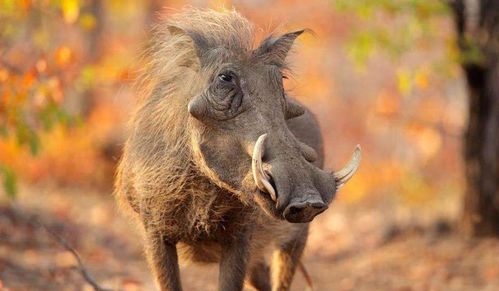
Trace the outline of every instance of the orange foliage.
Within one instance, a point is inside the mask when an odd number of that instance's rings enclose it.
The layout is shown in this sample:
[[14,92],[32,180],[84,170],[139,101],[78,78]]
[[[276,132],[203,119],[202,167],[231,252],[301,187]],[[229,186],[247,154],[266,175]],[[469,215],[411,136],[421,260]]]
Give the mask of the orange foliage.
[[[328,168],[336,168],[343,163],[355,144],[360,143],[364,150],[363,161],[359,172],[338,198],[351,203],[386,195],[409,204],[437,199],[443,184],[458,188],[463,178],[454,167],[460,164],[460,140],[456,138],[462,132],[465,121],[463,92],[456,89],[457,95],[446,97],[457,81],[455,74],[445,75],[441,67],[432,66],[439,58],[448,55],[450,34],[447,19],[436,21],[442,39],[418,44],[408,57],[392,63],[380,55],[372,57],[360,73],[354,61],[348,58],[348,38],[363,21],[354,19],[348,12],[337,11],[329,1],[280,1],[273,3],[236,2],[236,8],[257,24],[256,34],[260,40],[269,33],[308,28],[315,32],[299,40],[291,57],[293,73],[285,85],[293,96],[304,102],[317,115],[324,133]],[[29,104],[27,113],[34,114],[52,104],[60,106],[76,116],[72,129],[60,124],[39,136],[42,151],[35,158],[18,146],[14,134],[0,141],[0,163],[11,164],[25,181],[34,182],[50,180],[65,184],[89,185],[94,184],[109,184],[112,180],[114,162],[118,158],[105,156],[108,145],[122,140],[127,116],[134,102],[134,91],[129,85],[136,73],[135,60],[146,37],[143,15],[154,18],[155,12],[149,11],[148,2],[104,2],[102,15],[93,15],[86,1],[62,1],[62,6],[42,8],[56,10],[56,14],[41,14],[50,24],[36,33],[38,41],[26,45],[29,49],[9,50],[7,56],[10,64],[22,68],[20,73],[0,65],[0,97],[2,101],[0,108],[0,120],[5,119],[9,127],[19,121],[14,109],[19,104]],[[23,0],[22,7],[27,13],[18,17],[25,20],[41,4]],[[401,24],[405,19],[391,15],[390,19],[374,20],[390,30],[393,23]],[[232,1],[210,1],[207,6],[219,9],[233,6]],[[167,1],[170,8],[182,8],[188,1]],[[166,17],[175,10],[167,9],[161,13]],[[94,47],[89,45],[92,38],[99,40]],[[28,124],[36,129],[39,124],[30,120]],[[438,173],[430,177],[425,172]]]

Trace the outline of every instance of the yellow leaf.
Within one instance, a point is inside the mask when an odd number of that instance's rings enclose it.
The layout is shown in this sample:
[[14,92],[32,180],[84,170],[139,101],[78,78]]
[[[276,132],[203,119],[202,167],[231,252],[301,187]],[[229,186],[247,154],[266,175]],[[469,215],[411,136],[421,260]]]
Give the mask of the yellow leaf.
[[55,53],[55,58],[58,65],[62,66],[67,65],[70,61],[72,57],[72,52],[70,48],[66,46],[62,46],[58,48]]
[[86,13],[81,16],[80,19],[79,24],[80,22],[81,27],[87,30],[93,30],[95,27],[97,23],[97,21],[93,14]]
[[31,88],[35,80],[35,76],[34,76],[33,72],[29,72],[24,75],[24,77],[22,83],[25,88]]
[[4,82],[8,79],[9,75],[9,72],[5,69],[1,68],[0,71],[0,82]]
[[21,0],[23,1],[19,1],[21,2],[21,6],[24,12],[30,11],[28,10],[30,9],[32,5],[31,0]]
[[64,19],[67,23],[73,23],[78,19],[80,7],[80,4],[78,0],[63,0],[61,4],[61,7]]
[[428,88],[429,84],[428,73],[428,71],[424,69],[421,69],[416,72],[415,78],[415,82],[419,89],[424,89]]
[[404,69],[402,69],[397,72],[397,81],[399,92],[405,95],[406,95],[410,93],[412,88],[410,72]]

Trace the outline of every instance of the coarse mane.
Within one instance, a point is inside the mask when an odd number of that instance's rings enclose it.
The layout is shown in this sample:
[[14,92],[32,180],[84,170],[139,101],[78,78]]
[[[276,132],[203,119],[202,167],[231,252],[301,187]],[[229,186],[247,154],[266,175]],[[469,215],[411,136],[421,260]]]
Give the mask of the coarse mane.
[[204,51],[221,48],[240,54],[247,54],[252,51],[253,39],[253,25],[238,13],[234,11],[217,12],[210,10],[186,9],[181,12],[167,17],[153,28],[152,36],[149,44],[143,55],[146,65],[139,79],[139,85],[153,81],[166,81],[170,84],[181,82],[185,86],[185,81],[176,77],[184,73],[185,69],[199,70],[201,65],[198,57],[199,53],[195,47],[194,41],[202,43]]
[[[198,212],[188,214],[192,223],[198,219],[213,201],[213,195],[209,195],[212,187],[213,179],[200,179],[189,137],[190,120],[188,116],[187,105],[189,101],[203,90],[210,67],[200,62],[199,51],[193,42],[202,41],[205,49],[209,50],[221,48],[237,54],[251,54],[253,41],[253,26],[243,17],[235,11],[219,12],[204,10],[188,9],[166,19],[154,27],[150,43],[143,54],[144,66],[136,84],[140,95],[137,108],[131,119],[129,138],[125,145],[124,153],[117,172],[116,193],[120,204],[131,205],[136,212],[149,217],[148,222],[151,227],[164,229],[175,223],[167,221],[182,211],[187,212],[187,207],[198,210]],[[197,184],[205,183],[195,189],[190,182],[195,180]],[[178,195],[189,191],[192,195]],[[170,232],[178,231],[171,228]]]

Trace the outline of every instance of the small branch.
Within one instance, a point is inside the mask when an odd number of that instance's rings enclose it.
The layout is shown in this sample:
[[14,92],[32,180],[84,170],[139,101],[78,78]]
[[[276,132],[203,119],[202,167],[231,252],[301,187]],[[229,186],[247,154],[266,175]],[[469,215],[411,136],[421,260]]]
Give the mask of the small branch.
[[94,289],[96,291],[112,291],[112,289],[103,288],[96,282],[85,267],[79,254],[65,239],[51,230],[46,226],[39,221],[36,222],[40,226],[48,233],[59,243],[68,251],[74,256],[78,264],[77,268],[80,272],[84,280],[90,284]]
[[311,277],[305,267],[301,260],[298,262],[298,266],[303,275],[305,280],[307,284],[307,289],[308,291],[312,291],[313,289],[313,282]]
[[11,64],[4,60],[2,59],[4,58],[0,57],[0,65],[4,66],[6,68],[10,71],[15,73],[16,74],[22,74],[23,72],[24,71],[20,68],[16,66]]

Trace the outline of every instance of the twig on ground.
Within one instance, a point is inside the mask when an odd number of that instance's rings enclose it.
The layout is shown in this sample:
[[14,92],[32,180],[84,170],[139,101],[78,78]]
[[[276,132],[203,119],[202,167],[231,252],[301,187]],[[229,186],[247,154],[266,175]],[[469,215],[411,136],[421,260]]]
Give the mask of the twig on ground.
[[93,287],[95,291],[112,291],[112,289],[103,288],[96,282],[85,267],[79,254],[65,239],[56,233],[51,230],[46,226],[39,221],[35,222],[44,229],[48,233],[59,243],[68,251],[74,256],[76,260],[78,265],[76,267],[80,272],[84,280],[88,283]]
[[299,261],[298,266],[304,277],[307,284],[307,289],[308,291],[312,291],[313,289],[313,282],[311,277],[306,269],[304,265],[301,261]]

